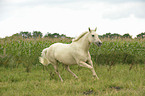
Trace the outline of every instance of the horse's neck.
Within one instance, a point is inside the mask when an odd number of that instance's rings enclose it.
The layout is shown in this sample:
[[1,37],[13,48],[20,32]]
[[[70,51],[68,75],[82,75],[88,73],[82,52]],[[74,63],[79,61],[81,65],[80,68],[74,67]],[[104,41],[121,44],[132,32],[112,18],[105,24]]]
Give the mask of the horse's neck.
[[88,53],[89,48],[91,43],[88,41],[88,39],[87,34],[78,41],[77,42],[82,49],[86,52]]

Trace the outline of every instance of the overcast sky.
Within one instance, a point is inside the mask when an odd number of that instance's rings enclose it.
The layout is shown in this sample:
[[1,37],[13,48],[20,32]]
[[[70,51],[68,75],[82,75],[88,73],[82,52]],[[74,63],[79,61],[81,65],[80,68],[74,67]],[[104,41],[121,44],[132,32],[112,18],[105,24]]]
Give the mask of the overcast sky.
[[98,28],[97,33],[100,35],[110,32],[111,33],[118,33],[122,35],[126,33],[128,33],[134,37],[138,34],[142,32],[145,32],[145,0],[0,0],[0,37],[10,36],[21,31],[27,31],[31,32],[36,31],[41,31],[44,36],[47,32],[54,33],[66,34],[68,36],[74,37],[79,35],[81,33],[88,30],[88,26],[92,29]]

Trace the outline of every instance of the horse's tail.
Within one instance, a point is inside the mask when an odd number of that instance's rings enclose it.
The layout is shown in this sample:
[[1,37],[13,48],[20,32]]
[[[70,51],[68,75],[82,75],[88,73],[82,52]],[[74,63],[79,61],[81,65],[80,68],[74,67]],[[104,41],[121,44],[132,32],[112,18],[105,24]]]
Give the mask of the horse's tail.
[[43,64],[44,66],[48,66],[46,65],[50,64],[50,61],[46,58],[47,48],[43,50],[41,56],[40,58],[39,56],[39,62]]

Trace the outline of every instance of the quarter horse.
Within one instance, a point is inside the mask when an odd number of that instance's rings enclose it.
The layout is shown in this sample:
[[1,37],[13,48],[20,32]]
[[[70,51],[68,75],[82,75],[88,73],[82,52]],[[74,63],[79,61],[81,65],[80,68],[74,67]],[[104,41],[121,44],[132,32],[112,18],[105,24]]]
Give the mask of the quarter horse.
[[96,30],[92,30],[89,28],[88,27],[89,31],[83,33],[79,36],[73,40],[72,39],[72,43],[70,44],[57,43],[53,44],[49,47],[44,49],[42,52],[41,57],[39,57],[39,61],[44,65],[52,64],[54,68],[57,75],[58,75],[62,82],[63,82],[63,80],[58,71],[58,62],[59,62],[65,65],[66,70],[72,74],[75,78],[79,78],[70,70],[69,66],[71,65],[78,64],[80,66],[86,67],[90,69],[92,71],[93,75],[94,76],[98,79],[99,79],[93,67],[93,65],[89,51],[89,48],[91,43],[95,43],[96,45],[101,46],[102,42],[101,41],[98,37],[98,34],[96,32],[97,28],[94,29]]

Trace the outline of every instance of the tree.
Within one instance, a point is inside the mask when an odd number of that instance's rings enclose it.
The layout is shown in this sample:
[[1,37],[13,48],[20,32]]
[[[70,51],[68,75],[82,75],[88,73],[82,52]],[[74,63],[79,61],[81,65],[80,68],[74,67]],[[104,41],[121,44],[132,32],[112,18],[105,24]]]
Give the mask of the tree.
[[14,37],[17,36],[15,37],[22,36],[20,33],[15,33],[17,34],[13,34],[12,37]]
[[55,38],[61,37],[62,36],[57,33],[54,33],[52,34],[48,32],[44,37],[48,37]]
[[145,32],[143,32],[139,34],[138,33],[137,38],[145,38]]
[[115,34],[111,34],[111,38],[116,38],[121,37],[121,35],[117,33],[113,33]]
[[56,38],[61,36],[57,33],[53,33],[52,36]]
[[24,38],[28,38],[32,37],[31,32],[25,31],[24,32],[22,31],[21,30],[20,35]]
[[44,37],[54,38],[54,35],[48,32],[47,33]]
[[111,37],[111,33],[105,33],[107,34],[103,34],[103,38],[110,38]]
[[50,34],[52,33],[47,32],[47,35],[46,33],[44,37],[55,38],[61,38],[59,37],[64,38],[69,38],[71,37],[67,37],[65,34],[61,34],[61,35],[57,33]]
[[42,33],[39,31],[33,31],[33,38],[41,37],[40,38],[42,37]]
[[64,34],[59,35],[62,37],[60,38],[64,38],[68,37]]
[[128,33],[127,33],[123,35],[123,38],[132,38],[132,36]]

